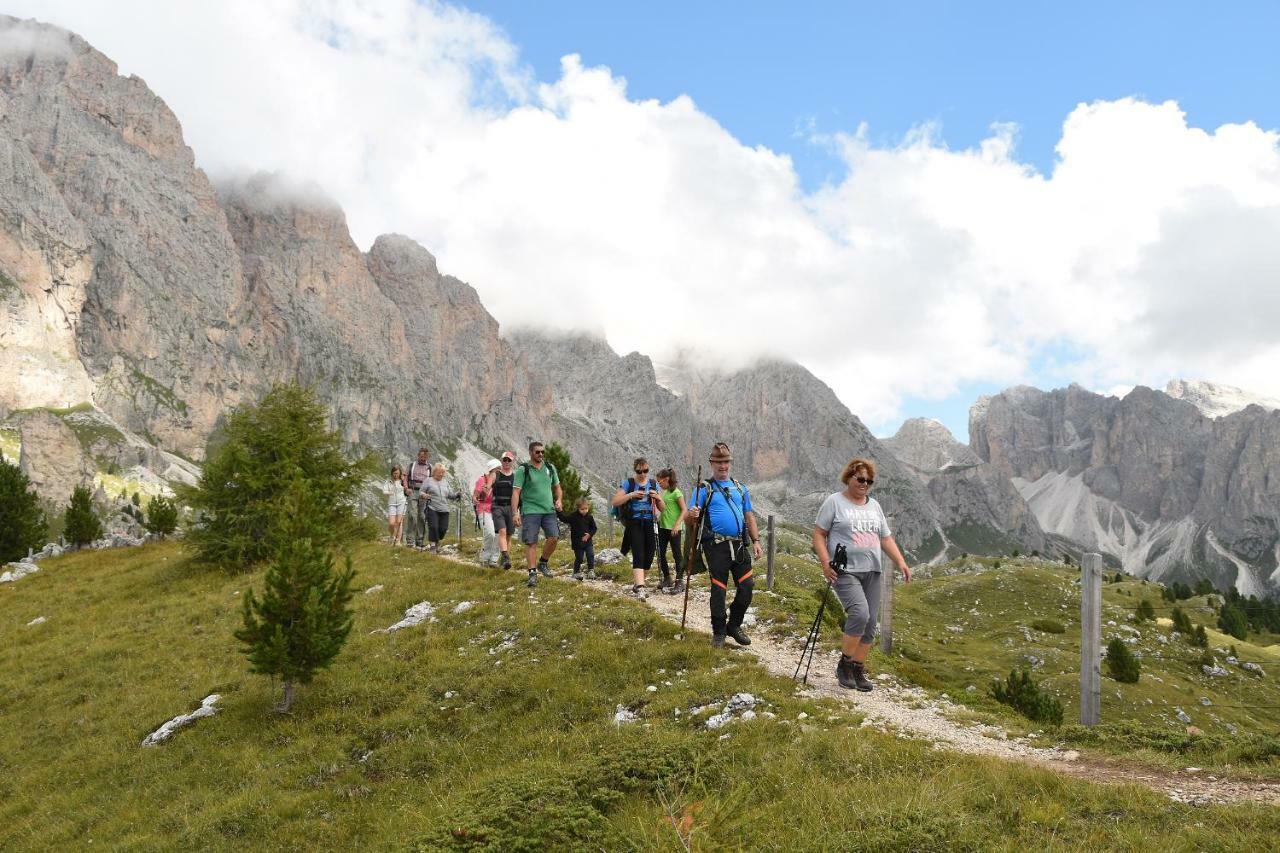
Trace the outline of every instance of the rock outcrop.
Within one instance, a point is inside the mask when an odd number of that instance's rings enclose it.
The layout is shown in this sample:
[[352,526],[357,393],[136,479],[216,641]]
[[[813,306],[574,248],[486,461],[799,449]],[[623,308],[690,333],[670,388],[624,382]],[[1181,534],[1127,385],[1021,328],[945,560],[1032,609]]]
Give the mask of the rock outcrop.
[[26,475],[35,491],[59,508],[67,504],[75,487],[83,485],[92,488],[96,466],[83,451],[77,435],[58,417],[49,411],[36,410],[12,416],[17,423],[21,438],[20,469]]
[[1212,420],[1189,401],[1140,386],[1121,399],[1102,396],[1074,386],[1050,392],[1020,386],[979,402],[970,413],[971,447],[1017,487],[1044,530],[1116,558],[1131,574],[1163,580],[1211,579],[1221,589],[1234,585],[1244,595],[1280,592],[1280,443],[1280,413],[1256,405]]
[[936,518],[947,546],[947,554],[954,556],[956,552],[977,554],[1008,553],[1018,550],[1027,553],[1054,553],[1032,511],[1008,477],[983,461],[971,448],[958,442],[944,425],[932,419],[919,418],[906,421],[895,436],[881,442],[919,479],[936,508]]

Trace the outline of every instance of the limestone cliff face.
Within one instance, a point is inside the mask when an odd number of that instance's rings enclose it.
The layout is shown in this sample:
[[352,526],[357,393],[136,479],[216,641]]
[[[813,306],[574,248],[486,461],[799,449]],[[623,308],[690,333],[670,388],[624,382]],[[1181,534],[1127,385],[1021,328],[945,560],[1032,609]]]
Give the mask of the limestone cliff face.
[[351,240],[342,211],[314,188],[291,187],[277,177],[258,175],[215,189],[195,164],[175,117],[138,77],[120,78],[115,65],[79,38],[57,28],[0,17],[0,305],[6,321],[0,329],[0,410],[92,403],[119,426],[190,458],[201,459],[207,438],[230,407],[257,397],[276,382],[297,380],[315,386],[346,440],[400,456],[420,442],[470,440],[489,448],[518,442],[542,431],[550,409],[549,390],[530,378],[469,285],[439,273],[428,252],[402,236],[380,238],[366,257]]
[[1280,589],[1277,567],[1280,519],[1280,455],[1275,450],[1280,431],[1280,412],[1255,406],[1212,420],[1191,403],[1152,389],[1137,387],[1122,399],[1101,396],[1074,386],[1050,392],[1018,387],[980,402],[971,412],[970,430],[973,449],[1015,484],[1045,530],[1116,557],[1130,573],[1161,579],[1212,578],[1221,588],[1234,584],[1244,595],[1274,593]]
[[[18,310],[27,342],[38,336],[30,327],[41,318],[53,320],[46,374],[66,377],[63,391],[45,396],[68,403],[91,388],[93,402],[129,426],[183,451],[198,453],[225,400],[237,400],[245,363],[234,343],[213,344],[204,333],[209,322],[227,324],[237,317],[244,290],[239,264],[214,192],[183,142],[177,119],[140,79],[119,77],[115,65],[79,38],[58,29],[5,17],[0,22],[7,48],[0,56],[1,134],[9,156],[0,159],[0,183],[20,191],[5,194],[5,224],[0,259],[5,277],[30,296]],[[24,372],[26,387],[39,381],[40,372]],[[21,396],[8,388],[6,398]]]
[[728,441],[734,453],[734,476],[748,484],[760,508],[802,524],[810,524],[823,498],[842,487],[838,478],[842,467],[854,456],[871,457],[879,467],[876,495],[890,515],[900,542],[919,558],[935,557],[941,546],[935,511],[924,489],[824,384],[800,365],[769,361],[733,373],[665,371],[664,383],[679,385],[680,395],[659,384],[651,360],[637,353],[619,357],[602,339],[585,335],[552,337],[522,331],[511,340],[552,387],[557,406],[552,435],[570,448],[575,460],[613,487],[629,470],[634,456],[646,456],[654,468],[673,464],[687,483],[716,440]]
[[944,425],[931,419],[917,418],[906,421],[894,437],[882,441],[916,476],[925,487],[936,508],[937,519],[950,550],[971,553],[1007,553],[1013,550],[1047,553],[1051,551],[1043,531],[1030,508],[1009,479],[993,466],[983,462],[971,448],[958,442]]

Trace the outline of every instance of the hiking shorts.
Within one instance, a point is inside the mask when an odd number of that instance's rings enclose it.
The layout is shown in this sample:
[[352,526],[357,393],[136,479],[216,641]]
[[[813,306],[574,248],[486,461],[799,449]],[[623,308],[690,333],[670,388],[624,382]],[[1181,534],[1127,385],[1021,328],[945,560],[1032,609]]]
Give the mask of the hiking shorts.
[[557,539],[559,532],[558,521],[555,513],[549,513],[543,514],[536,513],[522,515],[521,532],[521,539],[527,545],[537,545],[539,532],[541,530],[547,539]]
[[514,533],[514,526],[513,511],[511,505],[502,505],[494,504],[491,509],[491,514],[495,531],[505,530],[508,535]]

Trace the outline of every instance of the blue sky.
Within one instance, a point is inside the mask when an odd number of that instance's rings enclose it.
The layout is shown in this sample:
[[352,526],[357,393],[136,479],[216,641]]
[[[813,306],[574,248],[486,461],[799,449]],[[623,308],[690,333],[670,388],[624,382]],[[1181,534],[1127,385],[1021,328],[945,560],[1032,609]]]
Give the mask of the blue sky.
[[968,148],[987,136],[994,121],[1018,124],[1020,158],[1049,172],[1063,120],[1078,103],[1137,96],[1149,101],[1177,100],[1194,126],[1211,127],[1250,119],[1269,129],[1280,126],[1280,46],[1280,3],[1272,2],[1018,2],[674,3],[613,4],[593,2],[478,0],[464,4],[502,26],[543,81],[557,78],[561,56],[578,52],[586,65],[604,65],[627,80],[630,97],[664,100],[685,93],[743,142],[791,154],[807,189],[842,176],[842,163],[808,140],[810,132],[852,131],[865,122],[875,143],[896,144],[910,129],[932,121],[950,147]]

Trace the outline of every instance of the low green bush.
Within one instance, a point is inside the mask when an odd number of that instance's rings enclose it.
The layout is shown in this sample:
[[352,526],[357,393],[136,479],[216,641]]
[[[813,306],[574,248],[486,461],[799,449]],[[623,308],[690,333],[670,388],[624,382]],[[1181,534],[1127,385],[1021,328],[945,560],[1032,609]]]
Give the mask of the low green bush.
[[1044,618],[1031,621],[1031,627],[1044,633],[1059,634],[1064,634],[1066,629],[1063,623],[1053,619]]
[[1032,680],[1030,671],[1025,669],[1011,671],[1006,682],[993,681],[990,693],[997,701],[1010,706],[1031,720],[1061,726],[1064,712],[1061,702],[1056,698],[1041,692],[1039,685]]
[[1109,675],[1114,679],[1123,683],[1138,683],[1140,670],[1140,663],[1130,650],[1125,642],[1119,638],[1112,638],[1107,647],[1106,661]]

